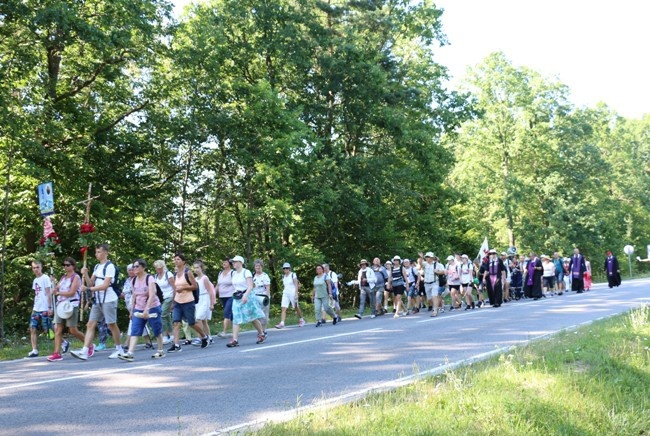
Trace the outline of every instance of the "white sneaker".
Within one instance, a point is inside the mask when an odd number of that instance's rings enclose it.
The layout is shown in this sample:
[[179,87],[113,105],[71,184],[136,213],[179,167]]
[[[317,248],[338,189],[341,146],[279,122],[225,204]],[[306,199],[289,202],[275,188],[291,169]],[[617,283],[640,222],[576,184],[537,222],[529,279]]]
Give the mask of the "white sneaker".
[[163,339],[163,344],[166,345],[170,344],[172,341],[172,340],[169,336],[165,336]]
[[116,350],[107,358],[111,359],[115,359],[118,358],[120,354],[125,354],[124,351],[125,350]]
[[305,323],[304,319],[300,319],[298,325],[299,327],[303,327],[305,324]]
[[88,357],[89,357],[87,352],[85,353],[81,350],[73,350],[75,351],[71,351],[70,353],[72,356],[84,361],[88,359]]
[[373,319],[377,316],[373,314],[369,317],[372,319]]
[[227,333],[223,331],[221,332],[220,332],[216,335],[220,338],[224,338],[228,337]]

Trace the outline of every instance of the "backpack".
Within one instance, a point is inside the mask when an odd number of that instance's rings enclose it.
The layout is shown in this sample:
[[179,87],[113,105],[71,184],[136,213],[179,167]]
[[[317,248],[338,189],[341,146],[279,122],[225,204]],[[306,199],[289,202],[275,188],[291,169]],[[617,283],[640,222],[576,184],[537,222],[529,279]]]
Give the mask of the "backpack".
[[[112,279],[111,285],[110,286],[116,294],[118,298],[122,295],[123,291],[124,280],[120,280],[119,276],[120,272],[118,266],[109,260],[104,264],[103,271],[103,277],[98,278],[104,279],[106,276],[107,268],[109,264],[113,265],[115,269],[115,275]],[[104,301],[106,297],[106,295],[104,292]]]
[[[192,291],[194,299],[194,303],[196,304],[200,303],[199,302],[200,295],[198,285],[197,283],[197,287]],[[191,285],[190,279],[189,276],[189,268],[185,268],[185,269],[184,273],[186,282]]]
[[[156,289],[156,294],[161,304],[164,300],[162,291],[160,287],[157,282],[154,281]],[[149,279],[152,276],[149,274],[147,274],[146,279],[146,285],[148,289]],[[135,286],[135,282],[137,277],[133,277],[132,282],[132,286],[134,287]]]

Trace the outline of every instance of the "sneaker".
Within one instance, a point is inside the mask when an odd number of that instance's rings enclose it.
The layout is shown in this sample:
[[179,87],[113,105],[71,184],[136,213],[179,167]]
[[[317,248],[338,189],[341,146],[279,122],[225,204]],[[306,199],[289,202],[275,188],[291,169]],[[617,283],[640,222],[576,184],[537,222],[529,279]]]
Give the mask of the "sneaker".
[[93,344],[92,343],[88,349],[87,356],[89,357],[93,357],[95,353],[96,349],[95,345]]
[[70,347],[70,345],[69,341],[65,340],[63,340],[62,345],[62,349],[61,354],[63,354],[67,353]]
[[[202,346],[202,342],[203,340],[198,338],[194,338],[190,343],[194,346]],[[187,343],[186,345],[188,345]]]
[[320,322],[321,324],[325,324],[327,323],[326,319],[321,319]]
[[[284,323],[278,323],[280,324],[276,324],[275,327],[277,329],[283,329],[285,327]],[[300,322],[299,325],[300,327]]]
[[377,315],[373,314],[369,317],[372,319],[376,318],[376,316]]
[[167,345],[171,343],[172,342],[172,338],[171,340],[170,336],[164,336],[163,339],[163,345]]
[[154,348],[153,344],[149,343],[146,343],[144,347],[146,349],[152,349]]
[[264,334],[257,336],[257,340],[256,344],[261,344],[265,341],[265,337]]
[[401,316],[397,313],[395,313],[393,317],[395,319],[400,317]]
[[166,357],[165,356],[165,354],[163,350],[158,350],[156,353],[151,356],[153,360],[154,359],[158,359]]
[[339,324],[342,320],[340,316],[337,316],[337,322],[339,322]]
[[407,316],[408,314],[408,312],[406,311],[402,311],[400,315],[403,316]]
[[439,313],[444,313],[445,312],[444,307],[439,309]]
[[384,313],[388,313],[388,306],[384,306]]
[[62,355],[59,353],[54,353],[47,357],[47,359],[48,361],[53,362],[58,361],[62,361],[63,359]]
[[333,325],[336,325],[338,321],[338,317],[334,317],[333,320]]
[[480,300],[477,304],[477,306],[479,309],[482,305],[484,303],[481,301]]
[[121,353],[123,354],[125,353],[123,349],[119,349],[121,350],[116,350],[112,353],[110,354],[108,358],[110,359],[114,359],[118,358]]
[[185,339],[187,340],[182,341],[182,345],[191,345],[193,344],[192,340],[189,339]]
[[412,310],[412,314],[416,314],[419,313],[420,309],[419,311],[419,308],[415,308]]
[[428,312],[432,312],[433,308],[432,306],[428,306],[427,310]]
[[438,315],[438,311],[436,310],[432,310],[432,312],[430,316],[431,317],[437,317]]
[[316,324],[315,327],[320,327],[322,324],[323,323],[319,320]]
[[178,352],[182,351],[182,349],[180,345],[174,344],[168,350],[169,353]]
[[200,340],[200,347],[202,348],[206,348],[208,345],[208,337],[206,336]]
[[38,350],[32,350],[28,355],[27,357],[30,358],[34,358],[39,356],[39,354]]
[[264,337],[266,338],[267,336],[267,332],[265,329],[263,332]]
[[237,340],[233,340],[226,345],[229,348],[238,347],[239,345],[239,344]]
[[227,337],[227,333],[224,331],[220,332],[216,335],[220,338],[225,338]]
[[74,350],[76,351],[71,351],[70,353],[72,356],[84,361],[88,359],[90,356],[88,352],[85,353],[81,350]]
[[214,343],[214,341],[212,337],[210,336],[208,340],[209,345],[213,345]]
[[358,319],[362,319],[362,315],[361,315],[357,313],[357,314],[354,315],[354,317]]
[[299,327],[303,327],[305,324],[305,323],[304,319],[300,319],[298,325]]
[[[96,348],[95,346],[95,351],[102,351],[106,349],[104,348],[106,348],[104,343],[100,343]],[[89,352],[89,358],[91,354]]]
[[127,353],[118,352],[117,357],[118,358],[121,360],[127,361],[130,362],[134,361],[134,357],[132,353],[126,352]]

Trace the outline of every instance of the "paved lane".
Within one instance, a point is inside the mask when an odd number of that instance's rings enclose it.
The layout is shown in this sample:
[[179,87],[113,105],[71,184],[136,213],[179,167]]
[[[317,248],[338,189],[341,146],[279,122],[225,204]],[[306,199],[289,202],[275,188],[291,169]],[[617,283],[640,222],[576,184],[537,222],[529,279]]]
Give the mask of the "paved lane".
[[434,319],[427,312],[397,319],[386,316],[364,320],[348,319],[337,325],[270,330],[266,344],[256,345],[254,334],[242,334],[240,348],[228,349],[223,339],[204,350],[190,346],[161,360],[150,360],[151,351],[138,350],[134,363],[106,359],[110,352],[99,352],[85,363],[66,355],[63,362],[50,363],[41,358],[0,363],[0,434],[31,434],[47,432],[51,434],[201,434],[256,420],[263,420],[299,406],[363,391],[391,381],[526,341],[649,303],[649,279],[626,282],[615,291],[598,284],[591,292],[579,295],[574,293],[542,300],[512,302],[497,308],[447,312]]

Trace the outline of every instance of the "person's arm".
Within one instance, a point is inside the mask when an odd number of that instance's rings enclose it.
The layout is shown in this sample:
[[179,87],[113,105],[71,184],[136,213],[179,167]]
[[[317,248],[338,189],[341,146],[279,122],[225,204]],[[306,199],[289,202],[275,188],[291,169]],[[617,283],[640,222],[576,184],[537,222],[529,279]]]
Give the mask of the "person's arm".
[[332,293],[331,280],[329,277],[326,277],[325,279],[327,286],[328,293],[329,297],[332,297]]
[[293,281],[295,289],[295,295],[296,299],[298,298],[299,294],[299,283],[297,277],[298,276],[294,273],[292,273],[293,275]]
[[252,275],[248,276],[246,279],[247,288],[243,295],[242,300],[242,304],[246,304],[249,296],[252,291],[254,285],[253,282]]
[[[48,315],[52,316],[51,315],[55,312],[53,312],[54,308],[53,305],[51,280],[50,283],[45,289],[46,294],[48,303]],[[48,279],[49,281],[49,276]]]
[[210,310],[213,310],[216,303],[216,293],[215,288],[212,282],[205,275],[206,283],[206,288],[208,291],[210,298]]
[[[143,311],[143,316],[145,319],[149,317],[149,310],[156,294],[156,285],[155,280],[151,280],[149,281],[148,290],[148,294],[147,301],[145,307]],[[132,312],[135,305],[135,301],[134,301],[131,306],[132,306]]]

